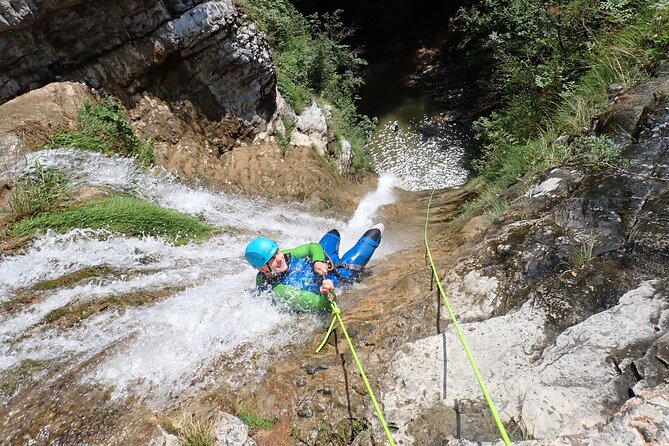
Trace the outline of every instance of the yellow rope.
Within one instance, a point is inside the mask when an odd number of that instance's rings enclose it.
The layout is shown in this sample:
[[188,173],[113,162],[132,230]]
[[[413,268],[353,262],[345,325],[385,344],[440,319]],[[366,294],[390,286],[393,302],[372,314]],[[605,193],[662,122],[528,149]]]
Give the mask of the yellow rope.
[[424,238],[427,256],[429,260],[438,288],[447,308],[464,349],[470,362],[479,384],[487,402],[492,415],[505,445],[509,446],[512,444],[510,441],[485,384],[481,376],[475,361],[471,353],[446,295],[444,291],[431,255],[428,242],[428,232],[429,212],[432,199],[434,194],[434,189],[427,204],[427,210],[424,233]]
[[341,317],[341,311],[333,300],[330,300],[332,307],[332,312],[334,316],[326,335],[323,341],[316,350],[316,353],[319,353],[326,343],[334,327],[335,321],[338,321],[348,343],[349,347],[371,399],[379,419],[384,429],[386,435],[391,446],[395,446],[395,444],[384,417],[370,385],[361,363],[357,355],[352,342],[348,334],[345,326]]

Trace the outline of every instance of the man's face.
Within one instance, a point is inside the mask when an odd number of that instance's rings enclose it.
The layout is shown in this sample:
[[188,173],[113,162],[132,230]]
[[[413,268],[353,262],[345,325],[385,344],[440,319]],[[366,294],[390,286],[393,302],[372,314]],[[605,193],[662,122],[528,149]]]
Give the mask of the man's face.
[[266,265],[262,266],[259,270],[260,271],[267,274],[271,273],[276,274],[282,273],[286,271],[288,267],[287,263],[286,263],[284,254],[279,250],[277,250],[273,257],[268,261]]

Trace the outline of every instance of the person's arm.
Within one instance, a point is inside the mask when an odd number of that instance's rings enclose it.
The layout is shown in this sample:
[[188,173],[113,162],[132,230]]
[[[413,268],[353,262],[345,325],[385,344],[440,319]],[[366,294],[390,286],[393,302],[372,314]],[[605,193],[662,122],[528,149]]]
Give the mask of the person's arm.
[[311,258],[312,263],[319,262],[325,262],[325,256],[323,248],[319,243],[308,243],[297,247],[285,250],[283,252],[297,258],[303,258],[307,257]]
[[292,256],[300,258],[309,257],[314,267],[314,272],[320,276],[324,277],[328,272],[328,265],[325,261],[325,252],[320,243],[307,243],[306,245],[302,245],[295,248],[284,251]]
[[291,254],[294,257],[299,258],[303,258],[307,257],[311,259],[315,273],[324,277],[328,272],[328,267],[325,261],[325,255],[323,247],[320,243],[309,243],[285,251],[285,253]]

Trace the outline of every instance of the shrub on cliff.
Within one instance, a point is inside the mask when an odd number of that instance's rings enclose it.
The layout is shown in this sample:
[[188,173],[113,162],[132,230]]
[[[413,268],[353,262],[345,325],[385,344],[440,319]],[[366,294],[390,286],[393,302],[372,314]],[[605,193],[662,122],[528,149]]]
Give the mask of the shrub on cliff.
[[151,140],[144,141],[136,133],[123,114],[122,106],[110,97],[106,97],[99,103],[94,103],[90,101],[86,101],[77,116],[77,125],[75,130],[60,132],[53,136],[50,146],[59,147],[70,147],[99,152],[109,155],[116,154],[127,157],[136,157],[139,162],[148,166],[154,162],[153,144]]
[[541,0],[482,0],[473,6],[461,9],[454,19],[454,25],[460,34],[461,47],[468,55],[472,71],[491,73],[491,83],[501,101],[497,111],[478,121],[481,131],[479,136],[484,146],[483,156],[476,164],[477,171],[486,183],[505,188],[527,172],[566,162],[582,162],[583,154],[568,145],[552,144],[560,134],[571,135],[570,141],[579,141],[578,136],[588,132],[592,118],[611,100],[606,91],[611,84],[619,84],[624,88],[632,87],[647,77],[650,70],[667,53],[669,10],[665,0],[563,0],[556,3],[547,3]]
[[371,162],[365,147],[375,127],[375,121],[358,113],[355,103],[355,93],[362,84],[362,79],[357,73],[358,69],[367,64],[356,51],[341,42],[352,32],[343,26],[338,12],[304,17],[288,0],[243,0],[244,5],[266,33],[273,49],[277,72],[278,89],[291,106],[299,113],[308,105],[314,96],[332,105],[334,109],[331,128],[338,138],[346,138],[351,144],[355,153],[353,165],[356,170],[370,169]]

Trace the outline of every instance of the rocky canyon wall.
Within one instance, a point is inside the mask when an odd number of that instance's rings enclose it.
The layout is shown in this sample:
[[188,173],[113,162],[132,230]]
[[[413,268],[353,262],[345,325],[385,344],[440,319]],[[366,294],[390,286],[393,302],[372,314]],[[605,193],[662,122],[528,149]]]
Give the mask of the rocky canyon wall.
[[170,0],[97,1],[12,0],[0,3],[0,103],[53,81],[62,80],[83,81],[92,87],[120,97],[131,107],[145,92],[171,103],[188,102],[211,121],[219,121],[224,115],[232,115],[253,126],[262,125],[269,120],[275,109],[275,73],[268,44],[256,27],[232,1]]

